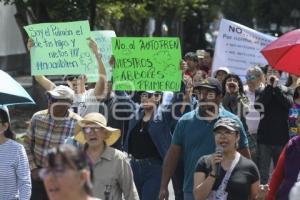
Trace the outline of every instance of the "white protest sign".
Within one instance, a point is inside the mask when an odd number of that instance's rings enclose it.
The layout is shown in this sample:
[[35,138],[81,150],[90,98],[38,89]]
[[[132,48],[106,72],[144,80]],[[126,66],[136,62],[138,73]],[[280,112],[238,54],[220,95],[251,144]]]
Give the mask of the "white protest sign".
[[212,72],[215,72],[218,68],[223,67],[227,67],[230,71],[232,73],[239,75],[244,82],[247,69],[252,66],[259,64],[262,65],[266,65],[267,61],[260,52],[265,46],[271,42],[276,39],[276,38],[249,28],[240,24],[224,19],[222,19],[220,25],[218,36],[216,42],[212,68]]
[[[92,31],[92,36],[95,41],[96,42],[102,56],[102,61],[104,65],[106,72],[107,76],[107,80],[111,80],[112,72],[112,68],[109,63],[110,59],[112,55],[112,47],[111,38],[116,36],[115,32],[111,30],[106,30],[102,31]],[[94,70],[96,71],[88,75],[88,78],[89,82],[96,82],[98,79],[98,69]]]

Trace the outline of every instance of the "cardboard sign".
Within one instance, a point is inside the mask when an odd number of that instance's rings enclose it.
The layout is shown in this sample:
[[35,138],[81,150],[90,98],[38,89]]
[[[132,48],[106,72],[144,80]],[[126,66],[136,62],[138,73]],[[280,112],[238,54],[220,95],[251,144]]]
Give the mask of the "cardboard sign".
[[52,75],[75,74],[84,74],[92,68],[97,68],[96,59],[88,45],[88,41],[87,38],[90,37],[90,29],[88,21],[75,21],[77,22],[57,23],[44,23],[31,25],[24,27],[29,37],[34,40],[34,47],[31,48],[31,75]]
[[267,62],[260,52],[265,46],[277,38],[266,34],[264,34],[234,22],[222,18],[220,25],[219,31],[215,47],[215,51],[214,55],[212,68],[212,72],[215,72],[218,68],[223,67],[227,67],[231,73],[234,73],[240,76],[242,80],[245,80],[246,71],[250,67],[258,64],[266,66]]
[[115,65],[113,71],[114,90],[141,91],[145,91],[149,90],[154,91],[179,91],[181,83],[182,75],[179,65],[181,58],[181,50],[179,38],[169,38],[165,37],[157,38],[153,37],[145,38],[131,37],[133,38],[123,37],[119,37],[115,38],[112,38],[113,53],[115,57]]

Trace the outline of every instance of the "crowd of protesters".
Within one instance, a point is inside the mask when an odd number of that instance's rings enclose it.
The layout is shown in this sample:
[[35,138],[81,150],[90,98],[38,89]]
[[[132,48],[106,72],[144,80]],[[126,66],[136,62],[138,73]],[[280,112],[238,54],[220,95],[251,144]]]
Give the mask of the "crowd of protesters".
[[[99,78],[94,87],[86,88],[87,75],[64,75],[65,85],[56,85],[45,76],[34,76],[35,80],[45,89],[48,102],[47,109],[39,111],[32,116],[25,138],[23,146],[14,141],[14,135],[10,129],[9,112],[6,107],[0,107],[0,200],[18,199],[23,200],[60,200],[90,200],[94,199],[113,200],[164,200],[169,198],[168,186],[171,179],[176,200],[225,199],[241,200],[252,199],[278,199],[282,200],[299,198],[300,170],[299,154],[300,150],[300,79],[291,73],[285,86],[279,83],[282,72],[268,66],[249,66],[244,81],[225,66],[220,66],[212,72],[212,63],[213,51],[209,49],[186,53],[182,61],[177,64],[182,73],[181,90],[177,92],[142,91],[131,93],[124,91],[113,91],[112,82],[107,80],[101,55],[95,42],[90,39],[90,46],[98,62]],[[33,42],[29,39],[28,48],[35,48]],[[113,68],[114,59],[110,62]]]

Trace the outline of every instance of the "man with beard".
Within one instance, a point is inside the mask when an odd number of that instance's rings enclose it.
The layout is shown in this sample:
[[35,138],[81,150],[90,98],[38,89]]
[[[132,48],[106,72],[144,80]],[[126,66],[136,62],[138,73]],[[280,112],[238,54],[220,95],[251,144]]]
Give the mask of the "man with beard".
[[218,80],[214,78],[208,78],[194,86],[194,93],[196,94],[199,101],[196,109],[184,115],[178,122],[173,135],[172,142],[164,161],[162,178],[159,199],[161,200],[168,199],[168,183],[176,168],[179,158],[183,155],[184,165],[184,185],[183,187],[185,200],[193,200],[193,176],[196,164],[199,158],[204,155],[214,153],[215,149],[215,145],[213,133],[213,127],[218,118],[223,117],[229,117],[235,119],[239,124],[241,128],[241,137],[239,143],[239,152],[246,157],[250,159],[250,155],[248,147],[248,142],[245,131],[241,122],[237,116],[224,109],[220,104],[222,101],[222,88]]

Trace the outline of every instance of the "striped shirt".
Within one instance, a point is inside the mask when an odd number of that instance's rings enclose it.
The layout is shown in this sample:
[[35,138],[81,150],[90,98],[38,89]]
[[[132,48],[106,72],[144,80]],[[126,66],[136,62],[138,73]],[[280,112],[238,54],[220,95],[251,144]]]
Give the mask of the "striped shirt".
[[13,200],[17,199],[24,200],[29,200],[31,195],[31,183],[29,166],[28,161],[24,147],[20,144],[12,140],[8,139],[4,144],[0,144],[0,200]]
[[32,170],[36,168],[47,167],[47,155],[49,150],[62,144],[63,144],[66,138],[74,135],[74,129],[75,125],[80,118],[80,116],[72,112],[69,112],[68,116],[59,119],[55,119],[51,117],[47,110],[43,110],[34,114],[31,120],[30,126],[25,137],[24,144],[29,161],[30,169]]

